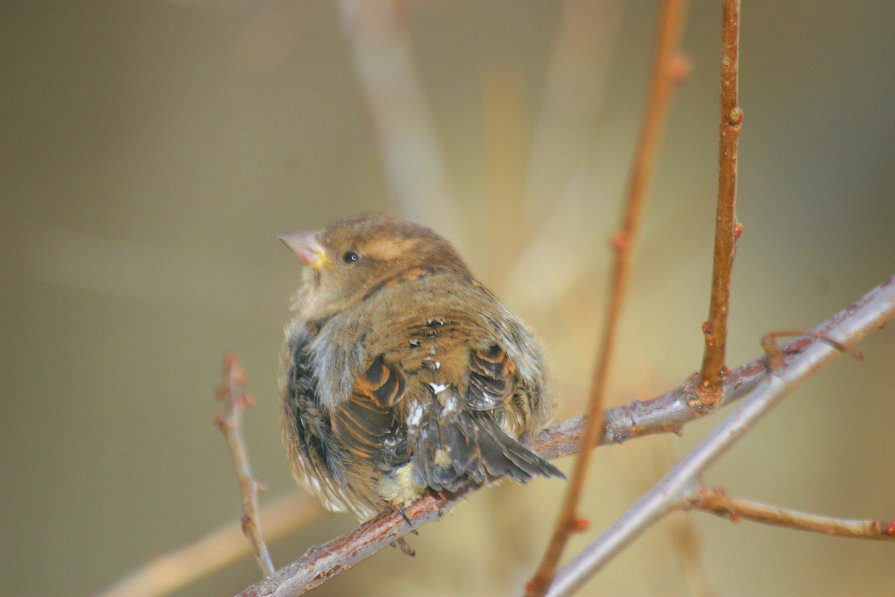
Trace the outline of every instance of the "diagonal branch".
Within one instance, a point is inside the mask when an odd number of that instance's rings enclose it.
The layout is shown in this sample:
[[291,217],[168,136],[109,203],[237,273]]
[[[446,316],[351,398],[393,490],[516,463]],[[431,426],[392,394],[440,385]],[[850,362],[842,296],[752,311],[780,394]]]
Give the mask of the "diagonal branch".
[[[238,561],[252,552],[252,546],[243,534],[241,520],[234,520],[182,547],[156,557],[133,571],[99,594],[102,597],[154,597],[168,595],[214,572]],[[272,542],[308,525],[325,514],[320,501],[313,495],[297,490],[262,507],[258,517],[264,521],[266,538]]]
[[[698,476],[749,431],[762,416],[814,373],[842,354],[823,340],[815,340],[801,352],[789,360],[783,368],[765,376],[742,406],[717,427],[600,537],[589,545],[558,574],[548,594],[552,597],[571,595],[625,547],[677,505],[686,493],[690,491]],[[811,337],[825,336],[845,345],[850,345],[895,317],[895,275],[865,294],[861,299],[812,330]]]
[[[241,596],[254,597],[302,594],[336,576],[422,525],[436,520],[479,487],[471,487],[455,495],[439,494],[424,496],[405,509],[404,513],[413,524],[412,529],[398,513],[386,513],[366,523],[357,529],[322,546],[310,548],[301,558],[281,569],[274,575],[246,589]],[[808,376],[804,368],[808,362],[810,372],[830,362],[838,353],[825,342],[812,336],[800,338],[783,348],[784,368],[772,375],[767,375],[767,358],[757,359],[733,371],[725,377],[722,387],[722,406],[751,393],[747,413],[752,412],[756,400],[766,400],[768,386],[778,391],[790,391]],[[693,376],[681,386],[653,400],[643,402],[637,401],[605,412],[601,444],[619,443],[635,437],[664,432],[679,432],[683,424],[701,416],[688,406],[698,390],[698,376]],[[856,302],[821,324],[814,331],[848,344],[881,326],[895,315],[895,275]],[[542,456],[551,459],[576,453],[579,449],[582,436],[582,420],[579,416],[541,434],[530,446]],[[692,476],[719,455],[699,452],[685,459],[672,472],[684,467],[686,479],[670,496],[674,501],[661,502],[656,513],[649,512],[647,524],[656,520],[669,508],[679,501]],[[744,430],[726,424],[710,436],[709,440],[717,443],[719,435],[733,433],[729,441],[736,441]],[[578,587],[569,583],[571,570],[565,569],[557,578],[552,591],[561,591],[563,587]],[[656,501],[663,490],[672,487],[667,484],[648,493],[650,503]],[[621,537],[623,546],[644,529],[634,525],[632,536]],[[619,526],[632,526],[623,519],[611,530],[617,534]],[[734,416],[741,419],[745,414],[738,412]],[[635,517],[645,518],[643,511]]]

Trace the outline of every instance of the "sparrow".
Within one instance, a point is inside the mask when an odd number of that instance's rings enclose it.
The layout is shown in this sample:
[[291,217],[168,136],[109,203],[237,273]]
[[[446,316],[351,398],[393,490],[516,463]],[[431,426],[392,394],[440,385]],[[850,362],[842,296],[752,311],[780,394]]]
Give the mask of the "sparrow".
[[542,351],[529,328],[474,277],[450,243],[430,229],[386,214],[369,213],[336,222],[322,231],[284,232],[279,237],[304,264],[303,282],[292,303],[293,319],[286,325],[280,384],[281,421],[283,437],[295,478],[318,496],[328,510],[350,512],[363,522],[386,510],[399,510],[429,490],[453,492],[469,484],[483,484],[503,477],[524,483],[536,475],[563,478],[561,471],[523,445],[526,438],[538,434],[547,424],[551,410]]

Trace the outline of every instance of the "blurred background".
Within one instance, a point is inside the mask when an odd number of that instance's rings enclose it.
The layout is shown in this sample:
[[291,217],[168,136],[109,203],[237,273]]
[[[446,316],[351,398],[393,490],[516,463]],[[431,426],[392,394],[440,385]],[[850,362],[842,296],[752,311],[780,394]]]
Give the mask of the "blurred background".
[[[295,490],[280,442],[276,386],[278,351],[300,265],[274,236],[283,229],[314,228],[364,210],[388,210],[430,225],[455,242],[477,275],[540,333],[549,351],[561,419],[582,412],[602,313],[609,248],[646,99],[659,2],[592,0],[358,2],[244,0],[6,1],[0,7],[0,286],[0,595],[72,595],[98,592],[143,563],[239,517],[240,499],[225,443],[211,422],[223,352],[240,353],[259,403],[244,418],[255,473],[268,487],[263,504]],[[811,327],[889,276],[895,263],[895,3],[887,2],[745,2],[742,22],[741,101],[746,114],[740,151],[739,217],[745,226],[735,266],[729,365],[757,357],[764,331]],[[719,2],[693,1],[683,44],[694,70],[673,101],[636,260],[609,397],[613,405],[656,395],[680,383],[699,367],[707,308],[717,168]],[[705,480],[734,494],[839,517],[895,518],[895,407],[895,335],[890,327],[864,341],[867,362],[841,359],[803,386],[708,473]],[[891,595],[894,546],[789,531],[695,514],[676,514],[641,538],[589,584],[587,595]],[[538,480],[525,487],[508,484],[477,493],[442,522],[421,529],[414,561],[388,549],[317,590],[320,595],[515,595],[540,557],[564,489],[560,482]],[[598,451],[582,512],[593,524],[569,546],[571,555],[599,533],[725,414],[689,425],[682,437],[653,437]],[[356,526],[350,515],[330,515],[271,546],[277,566]],[[182,595],[230,595],[258,579],[256,564],[247,558],[176,593]]]

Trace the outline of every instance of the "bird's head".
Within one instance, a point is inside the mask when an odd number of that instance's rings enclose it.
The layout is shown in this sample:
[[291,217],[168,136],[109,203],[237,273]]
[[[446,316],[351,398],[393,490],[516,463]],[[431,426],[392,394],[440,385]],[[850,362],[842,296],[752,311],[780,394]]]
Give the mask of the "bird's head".
[[467,268],[450,243],[430,229],[387,214],[369,213],[336,222],[322,231],[298,231],[282,233],[278,236],[294,254],[308,266],[304,273],[304,282],[296,300],[296,307],[303,318],[310,320],[325,317],[361,301],[366,294],[378,284],[392,277],[415,268],[428,268],[450,270],[468,274]]

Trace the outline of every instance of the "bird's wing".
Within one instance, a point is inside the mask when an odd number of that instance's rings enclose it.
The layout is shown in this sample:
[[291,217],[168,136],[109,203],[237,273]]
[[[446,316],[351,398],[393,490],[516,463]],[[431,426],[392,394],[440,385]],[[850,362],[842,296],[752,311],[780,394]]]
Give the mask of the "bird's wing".
[[382,356],[378,356],[366,370],[356,376],[352,392],[348,400],[339,405],[333,414],[332,423],[333,431],[342,444],[352,453],[364,459],[372,459],[379,456],[384,447],[394,442],[395,434],[400,432],[397,425],[394,407],[404,394],[405,378],[395,367],[385,362]]
[[[436,489],[455,490],[469,480],[479,483],[501,477],[509,477],[522,483],[537,475],[562,477],[562,473],[547,461],[532,452],[501,428],[500,420],[525,415],[517,412],[528,399],[520,391],[516,364],[499,345],[493,344],[489,348],[469,351],[467,363],[468,383],[448,384],[451,380],[443,379],[419,417],[416,426],[408,431],[408,442],[413,453],[414,471],[422,483]],[[459,395],[465,384],[465,395]],[[407,405],[411,413],[414,406]]]
[[499,345],[495,344],[485,350],[473,350],[470,355],[469,362],[469,382],[466,407],[476,411],[488,411],[501,407],[510,396],[514,389],[516,370],[516,364]]

